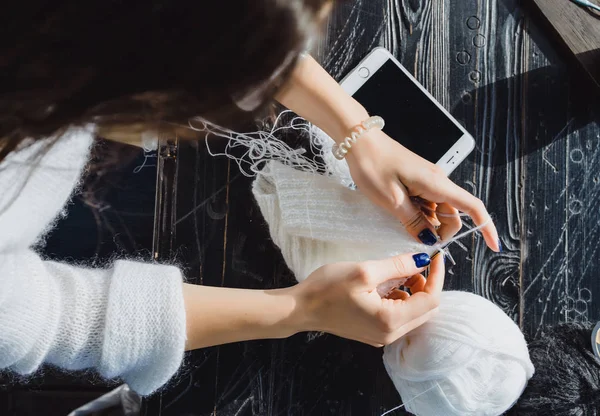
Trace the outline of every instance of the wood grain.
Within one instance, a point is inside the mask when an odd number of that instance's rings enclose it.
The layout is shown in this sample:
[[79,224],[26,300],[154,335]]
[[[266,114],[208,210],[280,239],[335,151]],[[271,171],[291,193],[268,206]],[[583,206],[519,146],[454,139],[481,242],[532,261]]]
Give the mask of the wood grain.
[[600,86],[600,13],[565,0],[531,0],[545,23],[550,27],[591,78],[598,88]]

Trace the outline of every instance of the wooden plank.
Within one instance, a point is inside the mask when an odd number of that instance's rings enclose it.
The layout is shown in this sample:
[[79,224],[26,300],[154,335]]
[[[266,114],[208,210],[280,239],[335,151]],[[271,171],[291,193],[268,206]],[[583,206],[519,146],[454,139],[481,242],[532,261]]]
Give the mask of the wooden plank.
[[550,66],[554,56],[546,56],[541,50],[531,62],[538,65],[539,69],[527,73],[521,93],[522,101],[522,122],[520,129],[523,139],[523,155],[521,166],[523,172],[521,202],[523,215],[520,230],[522,241],[521,253],[522,269],[522,324],[527,335],[536,336],[545,323],[556,323],[559,319],[555,308],[564,289],[566,274],[564,267],[564,257],[567,249],[565,236],[566,230],[566,209],[565,186],[567,181],[566,150],[566,137],[569,131],[569,106],[568,95],[564,83],[557,84],[557,79],[565,80],[566,74],[564,65]]
[[455,37],[462,40],[460,47],[456,47],[454,64],[457,74],[453,79],[454,86],[451,90],[456,94],[454,111],[458,119],[465,119],[466,127],[476,139],[476,149],[455,181],[484,201],[497,226],[505,252],[499,254],[491,252],[478,234],[473,236],[472,241],[462,243],[470,247],[466,256],[459,257],[459,261],[470,267],[469,271],[463,271],[470,280],[470,286],[463,284],[462,289],[472,290],[497,304],[514,319],[518,318],[519,294],[519,233],[515,228],[519,224],[518,183],[518,170],[514,163],[519,153],[519,138],[515,131],[521,116],[514,108],[519,81],[512,74],[522,72],[523,61],[522,30],[520,26],[520,16],[513,1],[505,1],[502,8],[496,1],[483,1],[475,8],[462,11],[459,26],[453,28],[457,33]]
[[[565,191],[566,213],[566,228],[568,232],[566,239],[566,252],[565,261],[566,277],[564,289],[556,306],[560,317],[560,322],[594,322],[600,320],[600,303],[594,300],[600,298],[600,282],[597,277],[600,272],[600,266],[597,260],[600,253],[600,225],[598,219],[600,204],[600,143],[598,139],[600,134],[599,124],[600,114],[596,113],[596,123],[582,123],[578,119],[581,109],[572,107],[569,112],[571,116],[565,158],[568,169]],[[578,98],[572,96],[571,101]]]
[[590,77],[596,85],[600,88],[600,13],[578,5],[569,0],[531,0],[532,4],[546,25],[550,27],[558,38]]
[[598,145],[600,113],[593,111],[592,98],[573,86],[579,75],[561,61],[559,51],[549,45],[550,38],[545,37],[546,30],[537,26],[527,18],[525,30],[528,44],[527,70],[522,77],[520,98],[522,147],[521,172],[521,204],[522,208],[521,243],[522,324],[524,332],[531,337],[539,335],[545,326],[564,322],[600,320],[600,307],[593,305],[592,298],[600,296],[600,288],[597,282],[598,264],[594,259],[597,248],[597,208],[600,196],[594,180],[598,181]]
[[[528,334],[534,336],[540,333],[544,326],[564,322],[586,322],[600,319],[600,306],[591,301],[600,295],[600,285],[596,277],[599,271],[596,259],[598,248],[598,230],[597,211],[600,201],[598,159],[600,155],[598,143],[599,131],[597,121],[600,115],[596,113],[590,121],[587,109],[573,105],[574,100],[581,102],[581,95],[572,96],[572,91],[564,85],[540,80],[536,86],[530,87],[527,108],[529,115],[525,127],[532,146],[536,141],[546,142],[545,146],[534,150],[528,149],[524,161],[528,177],[524,184],[523,200],[526,213],[523,219],[523,231],[529,236],[524,242],[523,263],[524,330]],[[547,118],[548,114],[555,114],[553,119]],[[560,107],[556,113],[550,113]]]

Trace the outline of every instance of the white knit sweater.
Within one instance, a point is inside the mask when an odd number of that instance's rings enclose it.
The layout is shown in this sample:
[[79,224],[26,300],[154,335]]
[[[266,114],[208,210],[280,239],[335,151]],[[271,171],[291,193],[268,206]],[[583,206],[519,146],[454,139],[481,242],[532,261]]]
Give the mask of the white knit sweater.
[[44,260],[32,249],[53,226],[58,217],[64,214],[64,207],[80,179],[93,139],[93,128],[71,130],[46,152],[42,142],[10,155],[0,166],[0,369],[6,369],[25,375],[35,372],[43,362],[69,370],[95,369],[105,378],[120,378],[141,395],[150,394],[169,380],[179,367],[183,356],[185,339],[185,314],[183,302],[181,273],[176,267],[120,260],[105,269],[95,269]]

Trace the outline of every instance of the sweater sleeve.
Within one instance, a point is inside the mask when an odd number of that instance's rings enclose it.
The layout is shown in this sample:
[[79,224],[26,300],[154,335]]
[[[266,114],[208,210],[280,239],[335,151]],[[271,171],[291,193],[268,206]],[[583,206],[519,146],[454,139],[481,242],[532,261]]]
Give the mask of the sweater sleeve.
[[185,312],[183,300],[181,273],[176,267],[128,261],[117,261],[108,269],[91,269],[43,260],[33,251],[25,250],[20,252],[0,253],[0,358],[0,367],[25,375],[32,373],[44,362],[69,370],[95,369],[105,378],[120,378],[141,395],[148,395],[164,385],[178,369],[183,358],[185,339]]

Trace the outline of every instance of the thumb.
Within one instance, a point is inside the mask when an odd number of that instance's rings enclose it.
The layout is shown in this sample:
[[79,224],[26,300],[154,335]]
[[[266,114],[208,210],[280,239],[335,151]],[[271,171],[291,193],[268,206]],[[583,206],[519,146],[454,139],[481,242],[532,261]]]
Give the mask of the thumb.
[[426,253],[418,253],[414,254],[404,254],[386,259],[373,261],[368,264],[370,278],[372,286],[378,286],[392,280],[398,285],[400,285],[413,275],[421,273],[431,262],[430,256]]

